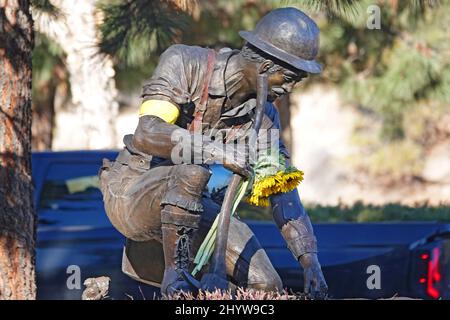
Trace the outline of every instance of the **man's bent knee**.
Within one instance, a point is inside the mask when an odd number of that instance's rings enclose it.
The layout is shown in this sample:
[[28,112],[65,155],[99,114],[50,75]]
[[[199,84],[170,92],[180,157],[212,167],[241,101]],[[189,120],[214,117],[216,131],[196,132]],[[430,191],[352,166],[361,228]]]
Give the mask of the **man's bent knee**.
[[274,272],[266,275],[258,281],[249,283],[248,286],[249,288],[258,290],[269,291],[276,291],[280,292],[283,290],[283,286],[282,281],[280,277],[276,272],[274,269]]
[[184,164],[174,166],[174,167],[170,177],[166,191],[161,200],[161,205],[172,205],[194,212],[202,212],[203,208],[201,202],[202,193],[207,184],[211,174],[210,170],[204,167],[198,165]]
[[254,255],[251,260],[248,277],[248,287],[260,290],[269,291],[281,291],[283,288],[282,280],[273,266],[268,257],[266,252],[263,249],[259,249]]

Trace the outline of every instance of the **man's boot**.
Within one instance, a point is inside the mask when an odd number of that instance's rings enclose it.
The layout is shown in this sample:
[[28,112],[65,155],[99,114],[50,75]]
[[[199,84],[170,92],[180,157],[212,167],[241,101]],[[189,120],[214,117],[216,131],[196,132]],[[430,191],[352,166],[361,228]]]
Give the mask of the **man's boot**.
[[191,246],[193,237],[198,228],[200,220],[200,215],[191,213],[184,209],[170,205],[166,205],[161,213],[162,229],[162,235],[165,265],[164,277],[161,286],[161,293],[166,294],[172,294],[178,291],[191,292],[197,289],[192,284],[185,280],[186,275],[188,275],[191,258]]

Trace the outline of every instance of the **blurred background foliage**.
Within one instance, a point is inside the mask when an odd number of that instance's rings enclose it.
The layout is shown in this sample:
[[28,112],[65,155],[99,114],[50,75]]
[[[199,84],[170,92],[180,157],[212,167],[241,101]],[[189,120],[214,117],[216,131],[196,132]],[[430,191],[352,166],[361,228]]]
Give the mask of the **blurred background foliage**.
[[[155,57],[168,45],[174,42],[218,48],[225,46],[239,48],[244,43],[238,34],[238,30],[251,30],[261,16],[276,7],[290,5],[298,7],[312,15],[318,23],[321,30],[321,46],[319,60],[324,63],[324,73],[319,77],[314,77],[308,82],[330,83],[339,87],[346,101],[355,104],[368,119],[355,126],[354,144],[360,147],[365,156],[349,159],[350,165],[374,176],[388,176],[396,180],[408,179],[418,175],[423,168],[423,154],[429,150],[440,136],[440,132],[436,132],[436,121],[450,109],[450,36],[449,1],[441,1],[439,8],[436,1],[364,0],[360,1],[258,0],[225,0],[203,1],[191,1],[191,10],[181,10],[174,1],[165,6],[157,6],[160,10],[158,24],[164,25],[162,32],[166,36],[163,42],[149,32],[142,32],[143,27],[131,27],[123,31],[133,40],[115,50],[106,50],[116,58],[118,89],[129,89],[140,86],[143,80],[150,74],[156,63]],[[128,1],[107,1],[102,6],[106,17],[101,29],[107,45],[111,35],[117,35],[118,29],[113,22],[110,26],[109,21],[140,21],[146,26],[153,12],[144,8],[133,11],[131,17],[123,7]],[[373,3],[381,7],[381,30],[368,30],[367,25],[368,9]],[[136,7],[140,1],[132,1]]]
[[42,96],[38,94],[42,87],[44,85],[55,80],[55,76],[54,73],[57,68],[64,68],[64,52],[58,44],[41,34],[37,34],[35,38],[35,48],[33,52],[33,65],[35,72],[33,72],[33,97],[38,99]]
[[[321,55],[326,62],[325,77],[340,87],[342,93],[347,100],[356,104],[362,113],[366,115],[367,121],[361,121],[355,128],[354,143],[364,150],[366,156],[352,163],[374,175],[390,175],[394,180],[417,175],[423,170],[421,161],[425,153],[435,144],[442,134],[448,135],[448,131],[440,133],[438,121],[450,111],[450,48],[449,19],[448,14],[450,7],[448,1],[442,1],[439,9],[410,5],[405,1],[377,1],[381,4],[381,30],[367,31],[365,24],[365,15],[360,15],[361,19],[338,19],[322,24],[322,38],[323,44]],[[362,8],[366,8],[373,2],[369,1],[361,1]]]
[[[382,205],[370,205],[361,202],[357,202],[351,205],[340,204],[336,206],[312,205],[306,205],[306,209],[310,218],[313,223],[324,222],[330,223],[347,222],[353,222],[360,223],[389,221],[393,222],[410,221],[441,222],[450,222],[450,208],[448,205],[436,206],[431,206],[427,204],[418,204],[414,206],[409,206],[393,203]],[[241,219],[256,220],[272,220],[272,213],[270,208],[262,208],[251,206],[243,202],[239,207],[237,213]]]

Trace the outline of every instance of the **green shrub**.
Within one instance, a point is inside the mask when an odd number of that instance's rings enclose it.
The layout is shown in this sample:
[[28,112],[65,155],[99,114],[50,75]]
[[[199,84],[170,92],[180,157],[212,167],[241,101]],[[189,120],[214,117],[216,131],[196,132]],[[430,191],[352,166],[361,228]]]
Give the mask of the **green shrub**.
[[[374,205],[366,205],[360,202],[350,206],[341,204],[337,206],[312,205],[306,206],[307,211],[310,217],[313,222],[327,222],[331,223],[344,222],[356,222],[360,223],[365,222],[400,221],[423,221],[450,222],[450,205],[431,206],[427,204],[419,204],[415,206],[407,206],[398,204]],[[270,208],[258,208],[243,203],[238,210],[238,214],[242,219],[257,220],[272,220]]]

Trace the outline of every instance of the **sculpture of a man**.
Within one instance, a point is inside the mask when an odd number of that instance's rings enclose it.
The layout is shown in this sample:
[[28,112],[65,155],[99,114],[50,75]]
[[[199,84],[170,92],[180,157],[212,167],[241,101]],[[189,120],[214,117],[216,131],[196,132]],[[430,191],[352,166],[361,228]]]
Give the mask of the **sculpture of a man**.
[[[180,289],[191,290],[190,284],[181,276],[181,271],[192,271],[192,257],[220,208],[204,191],[210,176],[209,164],[219,161],[232,172],[248,177],[252,172],[245,155],[224,146],[250,130],[254,112],[257,74],[266,73],[269,90],[263,123],[265,129],[280,129],[278,112],[271,102],[281,95],[290,93],[294,85],[309,75],[321,72],[321,66],[314,60],[318,52],[319,30],[314,21],[296,8],[282,8],[271,11],[258,23],[254,31],[241,31],[240,35],[247,41],[241,50],[222,50],[218,52],[195,46],[173,45],[164,52],[152,77],[143,88],[139,122],[134,134],[124,136],[125,147],[113,163],[105,161],[100,173],[101,189],[103,193],[106,211],[113,225],[126,237],[136,243],[154,241],[162,243],[164,255],[164,273],[161,285],[162,293],[170,293]],[[301,203],[297,190],[273,194],[269,197],[274,219],[289,248],[304,269],[305,291],[325,295],[327,288],[317,257],[317,246],[310,220]],[[227,272],[232,284],[266,290],[281,290],[282,283],[266,254],[246,224],[232,217],[226,256]],[[194,145],[202,155],[202,163],[192,163],[194,155],[185,153],[196,148],[182,148],[182,162],[173,160],[174,149],[180,140],[174,138],[175,133],[185,141],[194,141],[197,136],[202,143]],[[289,163],[289,154],[280,139],[279,146],[283,158]],[[226,133],[223,139],[205,139],[222,130]]]

